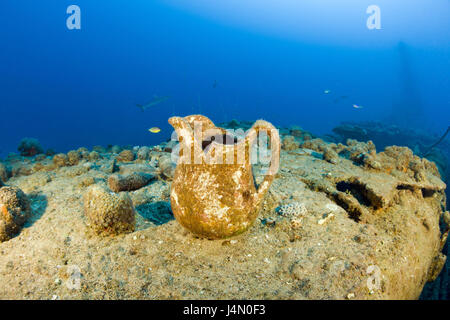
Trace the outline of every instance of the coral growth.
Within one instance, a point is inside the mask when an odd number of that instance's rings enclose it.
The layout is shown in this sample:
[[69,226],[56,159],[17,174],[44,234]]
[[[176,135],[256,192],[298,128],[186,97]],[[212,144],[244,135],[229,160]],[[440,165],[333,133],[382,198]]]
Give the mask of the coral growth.
[[93,161],[94,162],[100,159],[100,156],[98,152],[97,151],[93,151],[89,153],[88,157],[89,161]]
[[0,164],[0,181],[6,182],[7,181],[9,176],[8,171],[5,165],[1,163]]
[[331,163],[336,164],[338,160],[338,155],[334,149],[333,151],[333,148],[328,146],[324,149],[323,156],[324,160],[325,160]]
[[67,158],[69,166],[70,165],[77,165],[81,159],[81,155],[80,152],[72,150],[67,153]]
[[139,149],[137,153],[137,158],[141,160],[147,160],[149,158],[150,150],[148,147],[145,146],[140,148]]
[[285,204],[279,207],[278,209],[278,213],[283,216],[292,217],[305,216],[308,212],[306,207],[303,203],[297,202],[292,202],[294,203]]
[[88,221],[88,225],[95,233],[105,235],[117,235],[134,231],[135,227],[135,210],[132,201],[126,192],[117,194],[112,193],[104,187],[94,185],[89,187],[84,196],[84,211]]
[[105,153],[107,151],[103,146],[97,145],[93,147],[92,150],[98,153]]
[[53,160],[53,164],[57,167],[61,167],[69,165],[69,160],[67,155],[62,153],[61,153],[54,155]]
[[302,137],[303,133],[304,133],[301,127],[297,126],[292,126],[290,129],[290,135],[294,136],[295,137]]
[[111,147],[111,151],[112,153],[119,154],[122,150],[122,148],[120,147],[121,146],[115,145]]
[[319,152],[323,152],[325,148],[326,144],[325,143],[322,139],[318,138],[314,138],[316,139],[307,140],[305,139],[301,146],[303,148],[310,149]]
[[175,165],[172,161],[170,155],[165,155],[160,157],[159,158],[158,164],[159,166],[159,170],[160,176],[169,180],[172,180],[174,176],[175,170]]
[[135,158],[135,156],[132,150],[124,150],[122,151],[121,151],[117,157],[116,156],[117,161],[122,162],[130,162],[134,160]]
[[291,136],[287,135],[289,136],[285,136],[282,142],[281,148],[284,150],[289,151],[295,150],[299,148],[299,143],[295,140],[294,136]]
[[19,188],[15,187],[4,186],[0,188],[0,242],[8,240],[20,231],[21,228],[29,216],[31,211],[30,207],[30,203],[26,195]]
[[20,141],[18,148],[18,150],[22,156],[34,156],[38,154],[43,153],[43,150],[40,143],[37,139],[33,138],[25,138]]

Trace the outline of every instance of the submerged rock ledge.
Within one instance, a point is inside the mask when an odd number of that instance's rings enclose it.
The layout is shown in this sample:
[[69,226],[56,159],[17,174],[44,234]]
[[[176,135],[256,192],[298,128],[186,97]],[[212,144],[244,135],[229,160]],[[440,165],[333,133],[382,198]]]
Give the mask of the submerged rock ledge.
[[[172,168],[167,167],[168,150],[164,144],[141,151],[137,148],[117,156],[122,150],[108,150],[97,147],[93,154],[85,149],[77,151],[76,161],[58,161],[64,156],[34,158],[12,157],[3,162],[3,182],[7,185],[17,187],[27,194],[31,204],[31,214],[23,229],[13,238],[0,244],[0,298],[7,299],[412,299],[418,298],[426,282],[435,279],[445,262],[445,257],[441,252],[446,240],[439,227],[440,217],[447,219],[445,187],[433,162],[413,156],[409,148],[391,147],[377,154],[374,144],[349,140],[346,145],[326,143],[299,129],[281,132],[287,139],[281,157],[280,169],[265,199],[258,219],[249,231],[235,238],[214,241],[195,238],[174,221],[168,205]],[[135,231],[115,236],[100,236],[90,231],[83,207],[84,195],[91,184],[106,188],[111,174],[150,174],[156,178],[138,184],[137,190],[126,192],[135,206],[136,223]],[[255,181],[261,182],[262,169],[255,165]]]

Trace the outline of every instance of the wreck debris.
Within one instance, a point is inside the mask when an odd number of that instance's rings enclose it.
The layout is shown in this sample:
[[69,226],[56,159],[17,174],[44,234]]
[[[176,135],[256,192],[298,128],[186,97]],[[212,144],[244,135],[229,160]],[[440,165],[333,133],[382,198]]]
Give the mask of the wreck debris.
[[154,180],[154,175],[148,173],[142,172],[136,172],[131,174],[123,175],[117,174],[111,175],[108,179],[108,185],[111,190],[115,192],[127,191],[131,191],[139,189],[143,187],[149,183],[153,178]]

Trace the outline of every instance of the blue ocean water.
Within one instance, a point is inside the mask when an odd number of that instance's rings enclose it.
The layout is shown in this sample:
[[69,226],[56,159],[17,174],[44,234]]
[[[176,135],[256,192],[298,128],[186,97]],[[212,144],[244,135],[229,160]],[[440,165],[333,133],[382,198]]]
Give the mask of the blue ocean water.
[[[327,133],[342,121],[359,121],[374,120],[427,130],[440,135],[450,124],[450,1],[446,0],[369,0],[308,0],[304,1],[284,0],[169,0],[165,1],[73,0],[1,0],[0,5],[0,86],[1,125],[0,158],[15,150],[23,137],[37,137],[45,149],[52,148],[59,152],[96,145],[153,145],[169,138],[173,130],[166,121],[171,115],[205,114],[217,123],[233,119],[252,120],[263,118],[279,126],[298,125],[317,134]],[[80,29],[69,29],[67,8],[72,4],[80,8]],[[366,9],[373,4],[379,8],[380,29],[369,29],[367,23],[371,15]],[[136,105],[150,102],[156,96],[170,96],[167,100],[142,112]],[[154,135],[147,130],[151,127],[160,127],[162,132]]]

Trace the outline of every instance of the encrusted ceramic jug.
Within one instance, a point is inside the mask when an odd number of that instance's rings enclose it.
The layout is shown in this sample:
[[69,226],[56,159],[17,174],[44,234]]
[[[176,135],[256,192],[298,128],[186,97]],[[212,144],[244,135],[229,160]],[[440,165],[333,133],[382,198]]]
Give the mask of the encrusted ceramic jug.
[[[178,222],[197,236],[213,239],[225,238],[239,234],[248,229],[257,217],[263,197],[268,190],[278,169],[280,153],[280,140],[278,130],[271,124],[262,120],[258,120],[241,140],[231,136],[225,129],[216,127],[212,121],[206,117],[199,115],[183,117],[171,117],[168,122],[173,126],[178,136],[180,150],[171,190],[171,204],[174,215]],[[252,146],[261,134],[266,134],[270,139],[271,154],[270,159],[270,166],[261,184],[256,188],[253,176],[251,158]]]

